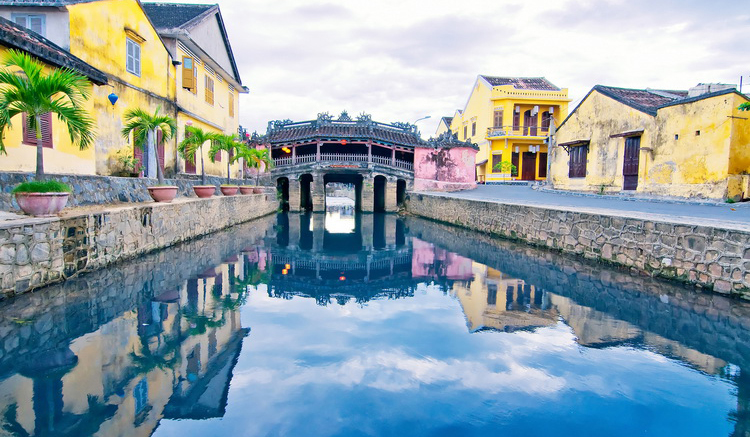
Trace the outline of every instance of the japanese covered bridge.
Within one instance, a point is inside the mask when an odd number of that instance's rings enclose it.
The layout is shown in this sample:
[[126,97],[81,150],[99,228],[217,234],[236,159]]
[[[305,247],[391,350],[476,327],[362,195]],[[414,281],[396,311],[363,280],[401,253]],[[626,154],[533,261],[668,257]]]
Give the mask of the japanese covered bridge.
[[[429,181],[443,179],[446,183],[455,185],[455,189],[472,188],[474,184],[474,160],[476,145],[459,142],[449,135],[439,140],[422,141],[415,126],[407,123],[387,124],[373,121],[366,113],[353,119],[343,111],[337,120],[326,113],[319,114],[316,120],[293,122],[289,120],[269,122],[267,134],[260,141],[270,149],[275,165],[271,173],[284,205],[291,211],[325,211],[326,185],[331,182],[352,184],[355,188],[355,209],[368,212],[395,211],[405,198],[406,191],[415,189],[415,162],[418,162],[416,180],[423,176]],[[458,162],[452,159],[458,149],[470,151],[460,155]],[[464,173],[471,172],[470,179]],[[436,154],[444,155],[438,160]]]

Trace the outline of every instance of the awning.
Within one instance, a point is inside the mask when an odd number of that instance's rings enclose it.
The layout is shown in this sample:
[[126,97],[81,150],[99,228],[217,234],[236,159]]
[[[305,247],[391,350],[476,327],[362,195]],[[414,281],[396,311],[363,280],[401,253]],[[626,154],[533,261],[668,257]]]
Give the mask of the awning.
[[590,139],[578,139],[580,140],[568,141],[570,142],[559,143],[558,146],[563,148],[567,153],[570,153],[570,149],[573,147],[580,146],[586,146],[590,143]]
[[481,161],[476,163],[476,164],[474,165],[479,166],[486,164],[488,161],[488,159],[485,159]]
[[610,138],[625,137],[639,136],[643,134],[644,130],[645,129],[635,129],[637,130],[632,130],[623,132],[621,133],[610,135]]

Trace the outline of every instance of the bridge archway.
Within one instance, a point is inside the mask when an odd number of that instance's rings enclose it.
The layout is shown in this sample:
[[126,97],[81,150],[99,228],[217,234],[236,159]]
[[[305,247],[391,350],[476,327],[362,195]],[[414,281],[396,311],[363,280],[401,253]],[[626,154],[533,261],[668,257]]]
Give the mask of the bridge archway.
[[373,212],[386,212],[386,189],[387,181],[386,177],[381,175],[376,175],[373,180]]
[[312,187],[313,179],[313,175],[308,173],[303,174],[299,177],[300,187],[300,211],[311,211],[313,208]]
[[355,197],[355,211],[362,211],[362,195],[363,175],[356,173],[328,173],[323,176],[323,182],[325,185],[324,191],[327,196],[329,188],[328,183],[342,183],[354,185]]
[[280,203],[280,206],[283,211],[289,211],[289,179],[286,177],[281,177],[277,179],[277,191]]

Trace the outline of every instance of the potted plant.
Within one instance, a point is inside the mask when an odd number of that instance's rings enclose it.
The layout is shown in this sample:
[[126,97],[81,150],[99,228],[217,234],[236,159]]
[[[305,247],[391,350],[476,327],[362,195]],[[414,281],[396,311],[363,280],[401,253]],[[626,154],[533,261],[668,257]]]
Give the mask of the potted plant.
[[155,202],[171,202],[177,194],[178,187],[165,184],[162,167],[164,163],[160,162],[157,150],[157,144],[158,132],[161,132],[161,143],[173,137],[176,132],[176,123],[174,119],[166,115],[159,115],[159,108],[152,114],[140,108],[134,108],[127,111],[124,116],[125,126],[120,133],[127,138],[133,132],[134,146],[143,149],[144,143],[148,149],[148,157],[155,157],[154,163],[156,168],[157,186],[148,187],[149,193]]
[[124,177],[137,177],[141,170],[141,164],[139,159],[134,156],[133,152],[133,148],[129,146],[125,146],[117,151],[114,156],[114,168],[113,175]]
[[35,180],[21,184],[13,190],[20,208],[27,214],[36,215],[52,215],[58,213],[67,203],[70,187],[58,181],[45,180],[41,115],[48,113],[56,114],[58,119],[66,124],[71,140],[83,150],[90,146],[94,138],[94,121],[87,113],[83,105],[90,95],[88,79],[68,69],[52,69],[48,74],[44,75],[44,65],[26,53],[11,49],[3,61],[0,71],[0,154],[7,154],[3,141],[5,129],[11,126],[11,119],[22,113],[26,114],[28,128],[36,132],[36,167]]
[[209,198],[215,193],[216,187],[212,185],[207,185],[205,172],[202,148],[205,142],[215,139],[216,134],[207,132],[198,127],[190,126],[186,126],[186,135],[184,140],[179,143],[178,150],[183,159],[195,164],[195,159],[196,153],[200,153],[201,163],[201,185],[194,185],[193,189],[196,195],[200,198]]
[[[259,173],[262,171],[266,171],[273,167],[273,161],[269,153],[268,149],[262,148],[263,149],[251,148],[244,144],[237,148],[237,152],[233,160],[243,159],[247,167],[256,169],[255,176],[255,186],[246,188],[252,188],[252,192],[256,194],[262,193],[262,187],[258,186]],[[240,187],[241,191],[246,187]],[[249,194],[249,192],[247,193],[243,192],[243,194]]]
[[[209,156],[212,162],[215,162],[217,153],[221,153],[221,151],[226,151],[228,155],[232,156],[232,152],[238,151],[238,146],[242,147],[235,135],[215,134],[209,152]],[[231,163],[237,160],[235,156],[227,160],[227,183],[220,186],[220,189],[223,195],[228,196],[233,196],[238,192],[239,186],[231,183]]]

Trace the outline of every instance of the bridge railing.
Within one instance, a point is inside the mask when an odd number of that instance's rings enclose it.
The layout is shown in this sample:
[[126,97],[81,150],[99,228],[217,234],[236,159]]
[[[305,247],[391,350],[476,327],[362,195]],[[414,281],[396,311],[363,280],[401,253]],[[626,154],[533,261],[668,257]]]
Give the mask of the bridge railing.
[[[320,156],[320,162],[370,162],[402,169],[409,171],[413,171],[413,164],[409,162],[382,156],[373,155],[369,157],[364,154],[351,154],[329,153],[322,153]],[[274,159],[274,163],[276,167],[290,166],[300,164],[317,162],[317,154],[308,154],[306,155],[288,156]]]

